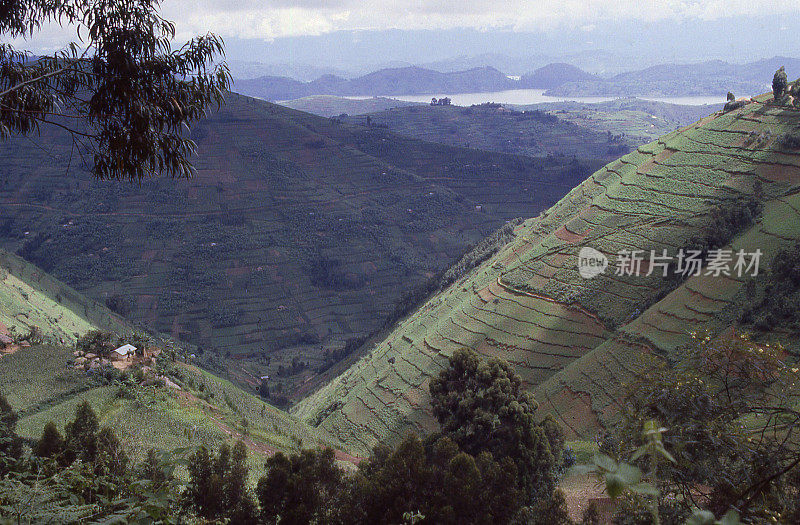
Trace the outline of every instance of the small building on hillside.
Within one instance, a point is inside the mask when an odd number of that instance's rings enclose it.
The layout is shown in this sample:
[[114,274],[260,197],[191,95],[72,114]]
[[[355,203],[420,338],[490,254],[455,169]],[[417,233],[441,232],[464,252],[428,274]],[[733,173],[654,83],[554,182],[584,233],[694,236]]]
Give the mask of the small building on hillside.
[[128,359],[132,358],[135,354],[137,349],[134,345],[126,344],[118,348],[117,348],[111,352],[110,357],[111,360],[119,360]]

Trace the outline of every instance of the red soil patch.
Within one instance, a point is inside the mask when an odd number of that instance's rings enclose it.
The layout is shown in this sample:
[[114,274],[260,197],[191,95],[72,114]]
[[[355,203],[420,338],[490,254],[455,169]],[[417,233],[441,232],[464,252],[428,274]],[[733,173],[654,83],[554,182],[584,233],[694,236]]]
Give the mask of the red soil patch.
[[[591,406],[591,397],[588,393],[574,391],[567,387],[564,388],[552,397],[548,395],[547,401],[553,408],[549,411],[562,422],[565,433],[569,439],[586,439],[592,437],[586,434],[587,429],[597,429],[603,427]],[[565,411],[556,411],[555,407],[567,407]]]
[[781,182],[787,182],[793,184],[800,183],[800,167],[780,164],[762,164],[757,167],[756,172],[757,175],[767,180]]
[[575,244],[580,243],[585,240],[587,234],[580,234],[570,231],[567,227],[567,225],[565,225],[560,228],[554,232],[554,236],[559,239],[566,242],[571,244]]
[[670,158],[677,151],[672,149],[664,149],[654,157],[641,164],[637,169],[637,173],[642,174],[648,174],[652,169],[652,168]]
[[487,303],[493,300],[495,296],[490,289],[491,284],[481,289],[476,292],[477,296],[484,302]]

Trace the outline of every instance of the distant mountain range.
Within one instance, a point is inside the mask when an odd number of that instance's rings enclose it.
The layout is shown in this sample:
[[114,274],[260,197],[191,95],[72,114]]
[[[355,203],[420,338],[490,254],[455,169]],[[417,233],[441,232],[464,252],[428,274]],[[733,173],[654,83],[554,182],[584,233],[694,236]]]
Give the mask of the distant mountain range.
[[546,94],[556,96],[680,96],[724,94],[731,90],[737,95],[754,95],[769,89],[774,72],[781,66],[785,66],[791,80],[800,75],[800,59],[781,57],[772,58],[744,64],[733,64],[718,60],[694,64],[663,64],[636,71],[619,74],[609,78],[580,79],[572,80],[550,89]]
[[422,94],[496,91],[515,88],[516,83],[501,72],[491,67],[482,67],[463,71],[448,73],[413,66],[409,67],[383,69],[357,78],[347,79],[333,75],[325,75],[311,82],[304,82],[284,77],[265,76],[260,78],[235,81],[235,89],[240,93],[272,101],[293,99],[315,95],[368,96],[395,95],[418,95]]
[[726,94],[729,90],[738,95],[752,95],[767,90],[774,71],[783,64],[791,76],[800,73],[800,59],[781,57],[775,57],[745,64],[733,64],[721,61],[712,61],[695,64],[663,64],[606,77],[591,74],[573,65],[565,63],[552,63],[521,76],[519,80],[512,79],[493,66],[477,67],[460,71],[446,72],[415,66],[383,69],[351,79],[329,73],[309,82],[287,77],[267,75],[252,79],[237,79],[234,88],[240,93],[272,101],[290,100],[317,95],[360,96],[385,96],[453,94],[500,91],[514,89],[545,89],[547,95],[562,97],[585,97],[592,96],[615,97],[671,97]]

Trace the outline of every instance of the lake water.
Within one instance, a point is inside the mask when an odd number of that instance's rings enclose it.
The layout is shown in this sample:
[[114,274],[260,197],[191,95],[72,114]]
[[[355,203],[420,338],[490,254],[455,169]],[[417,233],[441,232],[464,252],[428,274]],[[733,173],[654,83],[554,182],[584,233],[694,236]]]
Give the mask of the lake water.
[[[392,96],[386,97],[404,101],[428,103],[434,98],[450,97],[453,105],[466,106],[488,102],[515,105],[522,105],[555,102],[571,101],[585,103],[596,103],[614,100],[620,97],[559,97],[545,96],[543,89],[516,89],[494,92],[451,94],[439,94]],[[645,100],[650,100],[668,103],[686,105],[698,105],[711,104],[720,105],[725,103],[725,96],[719,95],[709,96],[667,97],[636,97]],[[373,97],[346,97],[354,99],[365,99]]]

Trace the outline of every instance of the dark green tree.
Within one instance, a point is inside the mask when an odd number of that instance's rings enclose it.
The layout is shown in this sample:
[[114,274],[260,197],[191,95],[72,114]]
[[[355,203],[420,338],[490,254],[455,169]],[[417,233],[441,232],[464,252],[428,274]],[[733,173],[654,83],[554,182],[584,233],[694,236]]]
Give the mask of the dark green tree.
[[371,458],[360,465],[357,473],[345,479],[344,496],[335,504],[334,523],[391,524],[404,522],[404,515],[418,513],[425,517],[419,523],[452,524],[468,523],[477,524],[501,524],[510,522],[520,507],[522,500],[516,481],[516,466],[508,457],[499,463],[487,452],[483,452],[477,458],[463,452],[447,437],[433,436],[424,442],[410,434],[394,449],[380,447],[375,450]]
[[574,525],[572,520],[569,515],[566,504],[566,500],[563,492],[559,489],[554,491],[552,497],[546,499],[538,500],[534,505],[522,509],[515,519],[515,523],[522,525]]
[[64,440],[57,427],[53,421],[49,421],[45,426],[42,434],[33,451],[36,456],[43,458],[53,458],[59,455],[64,450]]
[[97,330],[91,330],[79,338],[76,343],[76,349],[87,353],[91,353],[103,357],[107,357],[114,348],[113,338],[115,337],[111,333]]
[[46,22],[76,27],[79,39],[54,55],[33,56],[6,43],[0,45],[0,138],[35,133],[44,124],[68,130],[87,167],[97,178],[136,180],[159,173],[186,178],[194,172],[189,159],[196,148],[183,129],[186,124],[199,118],[212,103],[220,104],[229,83],[228,69],[223,65],[213,66],[213,58],[223,52],[223,41],[211,34],[195,38],[176,49],[171,48],[175,33],[175,25],[159,16],[159,0],[13,0],[0,4],[0,34],[4,42],[34,36]]
[[216,472],[212,455],[205,446],[201,446],[189,459],[188,466],[189,482],[183,494],[185,506],[196,511],[201,516],[210,519],[220,514],[221,504],[220,500],[222,485],[222,481]]
[[88,463],[93,463],[97,455],[97,434],[99,427],[98,417],[88,402],[85,401],[76,408],[75,419],[66,425],[65,430],[65,435],[64,454],[61,456],[63,464],[70,464],[78,459]]
[[299,453],[288,457],[279,452],[267,460],[265,465],[266,473],[259,481],[256,490],[261,509],[262,520],[272,524],[280,515],[280,524],[299,525],[317,521],[324,522],[324,517],[330,513],[330,503],[339,486],[342,476],[341,470],[336,466],[334,454],[330,448],[320,450],[304,450]]
[[8,402],[4,395],[0,394],[0,476],[6,474],[11,467],[20,457],[22,453],[22,443],[16,432],[17,415]]
[[171,477],[164,467],[164,458],[154,449],[149,449],[144,459],[137,469],[139,475],[142,479],[150,481],[157,485],[163,484],[171,478]]
[[[511,458],[517,466],[519,486],[529,501],[550,497],[555,489],[555,476],[556,458],[560,457],[563,437],[550,442],[545,428],[534,420],[537,404],[531,395],[523,390],[521,381],[508,364],[495,358],[484,361],[472,349],[458,349],[450,359],[450,366],[431,381],[430,388],[434,413],[442,426],[443,434],[451,438],[466,453],[475,456],[486,450],[497,458]],[[549,425],[551,437],[555,438],[556,434]]]
[[115,432],[107,427],[103,427],[97,434],[97,453],[94,461],[96,474],[114,477],[122,477],[126,472],[129,459],[123,448],[121,443]]
[[774,96],[774,100],[778,101],[778,100],[782,99],[788,87],[788,80],[787,75],[785,71],[784,66],[781,66],[774,75],[772,83],[773,92]]
[[259,394],[262,398],[269,398],[270,396],[270,392],[268,380],[262,380],[259,386],[258,392]]
[[188,468],[190,479],[183,495],[185,506],[197,512],[201,517],[211,520],[229,519],[233,523],[253,523],[257,515],[256,505],[247,487],[248,469],[246,465],[247,452],[243,443],[239,440],[232,451],[226,443],[221,446],[216,458],[202,445],[190,458]]
[[225,499],[225,513],[232,523],[254,523],[258,513],[255,502],[247,485],[247,481],[249,469],[246,464],[247,458],[247,449],[242,441],[236,441],[230,457],[230,464],[224,481]]

